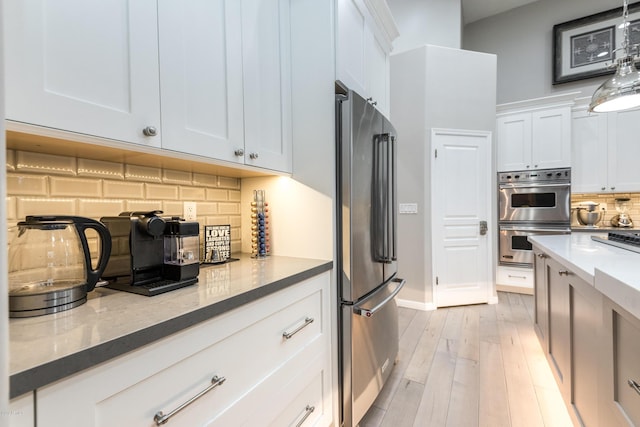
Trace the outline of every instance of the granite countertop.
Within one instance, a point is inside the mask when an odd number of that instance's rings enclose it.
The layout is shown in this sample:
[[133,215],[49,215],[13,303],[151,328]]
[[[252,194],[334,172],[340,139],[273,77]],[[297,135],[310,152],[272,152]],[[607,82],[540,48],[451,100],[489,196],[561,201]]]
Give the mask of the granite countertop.
[[544,235],[527,237],[531,242],[550,256],[556,259],[607,297],[640,318],[640,254],[632,251],[593,241],[590,236],[601,233],[573,233],[569,235]]
[[219,265],[201,266],[198,284],[155,296],[148,297],[99,287],[89,293],[87,303],[67,311],[50,315],[21,319],[10,319],[9,326],[10,347],[9,352],[10,394],[12,398],[133,350],[248,303],[333,268],[332,261],[273,256],[262,259],[254,259],[242,253],[239,260]]

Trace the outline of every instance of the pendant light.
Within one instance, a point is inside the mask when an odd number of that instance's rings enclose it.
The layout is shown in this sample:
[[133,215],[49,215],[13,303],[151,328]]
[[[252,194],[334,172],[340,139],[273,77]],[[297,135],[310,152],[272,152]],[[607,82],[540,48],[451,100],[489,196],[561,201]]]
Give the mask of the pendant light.
[[630,52],[633,50],[638,51],[638,45],[630,46],[628,16],[628,0],[623,0],[623,36],[622,47],[615,50],[622,50],[623,55],[617,60],[616,71],[614,76],[604,82],[594,93],[590,104],[588,108],[588,112],[606,112],[624,110],[640,106],[640,73],[636,68],[634,63],[637,58]]

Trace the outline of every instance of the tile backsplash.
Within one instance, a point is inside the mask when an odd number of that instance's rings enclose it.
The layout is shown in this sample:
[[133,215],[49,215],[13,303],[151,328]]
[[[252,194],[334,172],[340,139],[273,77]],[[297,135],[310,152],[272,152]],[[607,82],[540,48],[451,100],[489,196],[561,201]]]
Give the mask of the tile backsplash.
[[162,210],[166,215],[182,215],[184,201],[195,202],[198,221],[202,230],[204,225],[231,224],[231,252],[241,252],[241,240],[240,179],[206,174],[72,157],[44,154],[15,150],[7,150],[7,211],[8,227],[12,227],[26,216],[36,214],[52,214],[85,216],[98,220],[103,216],[112,216],[124,211]]
[[604,213],[601,221],[599,225],[604,226],[609,226],[611,218],[617,214],[615,200],[617,198],[629,198],[631,199],[628,204],[628,211],[630,218],[635,222],[640,223],[640,193],[627,193],[583,194],[573,193],[571,196],[571,207],[573,208],[583,202],[590,201],[600,203],[600,208],[604,208]]

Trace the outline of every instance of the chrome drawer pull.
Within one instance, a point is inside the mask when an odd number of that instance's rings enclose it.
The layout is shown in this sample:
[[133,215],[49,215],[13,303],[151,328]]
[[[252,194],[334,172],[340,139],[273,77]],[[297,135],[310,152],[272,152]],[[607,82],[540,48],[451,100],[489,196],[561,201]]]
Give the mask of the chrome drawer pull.
[[525,276],[521,276],[508,274],[508,277],[511,278],[527,279],[527,277]]
[[164,415],[162,411],[157,412],[154,417],[154,420],[157,426],[168,423],[169,419],[185,408],[198,399],[216,387],[223,384],[227,378],[223,377],[214,376],[211,380],[211,384],[205,389],[169,413]]
[[563,275],[567,276],[571,273],[569,271],[565,270],[561,271],[560,271],[557,273],[561,276]]
[[297,333],[307,326],[313,322],[314,322],[314,318],[308,317],[306,317],[304,323],[297,328],[291,332],[283,332],[283,337],[287,340],[291,338]]
[[313,406],[307,405],[305,409],[305,413],[303,417],[296,425],[296,427],[301,427],[306,420],[311,414],[315,409],[315,407]]
[[639,394],[640,394],[640,384],[639,384],[635,381],[631,379],[628,380],[628,385],[633,389]]

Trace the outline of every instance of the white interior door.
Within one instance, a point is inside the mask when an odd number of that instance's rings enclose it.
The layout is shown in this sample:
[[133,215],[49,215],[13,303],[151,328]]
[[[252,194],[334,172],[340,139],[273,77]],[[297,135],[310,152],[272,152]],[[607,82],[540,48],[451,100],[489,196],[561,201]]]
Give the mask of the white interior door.
[[491,260],[489,231],[482,232],[482,222],[489,223],[491,211],[491,132],[433,129],[431,136],[433,151],[431,166],[432,208],[432,239],[434,302],[437,307],[489,302],[491,289],[490,282]]

